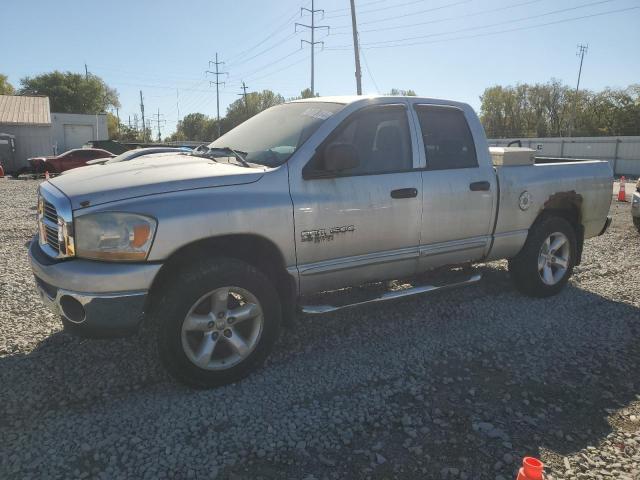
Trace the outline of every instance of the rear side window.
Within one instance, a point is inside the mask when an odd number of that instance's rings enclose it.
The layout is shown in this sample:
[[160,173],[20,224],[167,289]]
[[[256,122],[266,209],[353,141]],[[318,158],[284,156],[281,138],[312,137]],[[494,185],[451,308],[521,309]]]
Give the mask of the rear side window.
[[466,120],[462,111],[454,108],[433,106],[417,106],[416,110],[419,120],[426,157],[426,164],[427,170],[438,170],[468,168],[473,168],[478,166],[474,142]]

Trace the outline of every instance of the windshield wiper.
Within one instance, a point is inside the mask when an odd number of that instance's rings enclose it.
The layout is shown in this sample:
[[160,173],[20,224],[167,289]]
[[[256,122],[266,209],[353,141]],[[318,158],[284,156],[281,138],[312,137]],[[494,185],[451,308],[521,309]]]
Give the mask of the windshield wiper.
[[244,159],[248,152],[244,152],[237,150],[235,150],[229,147],[209,147],[208,152],[214,151],[218,151],[226,153],[230,153],[244,166],[248,168],[252,168],[250,164]]

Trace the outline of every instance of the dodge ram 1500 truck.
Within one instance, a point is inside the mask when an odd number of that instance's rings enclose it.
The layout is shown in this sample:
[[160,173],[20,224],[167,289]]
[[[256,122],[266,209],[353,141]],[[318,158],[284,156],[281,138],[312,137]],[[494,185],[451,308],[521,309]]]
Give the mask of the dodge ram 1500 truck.
[[[152,328],[160,360],[177,379],[194,386],[209,387],[237,381],[265,360],[282,326],[299,312],[324,313],[351,305],[302,304],[302,297],[344,287],[407,277],[439,267],[509,259],[509,272],[518,290],[540,298],[559,293],[580,261],[584,240],[606,231],[612,192],[612,170],[605,160],[535,165],[531,152],[523,149],[489,149],[481,123],[469,105],[419,97],[326,97],[291,102],[272,107],[190,154],[147,156],[127,162],[85,167],[40,184],[38,206],[38,233],[30,246],[30,258],[40,296],[60,315],[65,326],[100,333]],[[399,298],[478,281],[478,273],[444,285],[421,285],[387,292],[358,304]]]

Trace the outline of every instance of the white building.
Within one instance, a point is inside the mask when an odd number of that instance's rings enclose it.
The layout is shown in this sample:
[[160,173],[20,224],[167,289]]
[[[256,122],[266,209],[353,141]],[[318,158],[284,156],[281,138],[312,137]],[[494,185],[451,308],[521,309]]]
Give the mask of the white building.
[[38,156],[56,155],[73,148],[78,148],[92,140],[108,140],[107,114],[90,115],[82,114],[54,113],[50,112],[50,105],[48,97],[36,96],[0,95],[0,133],[13,135],[15,139],[15,150],[11,164],[3,165],[8,172],[18,171],[28,166],[27,158]]

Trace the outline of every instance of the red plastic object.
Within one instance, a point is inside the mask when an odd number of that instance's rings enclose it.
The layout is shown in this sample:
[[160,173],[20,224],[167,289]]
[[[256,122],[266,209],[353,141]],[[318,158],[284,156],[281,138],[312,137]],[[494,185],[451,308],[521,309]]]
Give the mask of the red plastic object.
[[626,189],[625,184],[626,180],[624,176],[622,176],[620,180],[620,183],[618,196],[617,200],[620,202],[626,202]]
[[1,164],[0,167],[0,178],[3,178],[5,175],[4,170]]
[[539,460],[533,457],[525,457],[523,460],[523,465],[520,469],[516,480],[543,480],[543,476],[544,464]]

